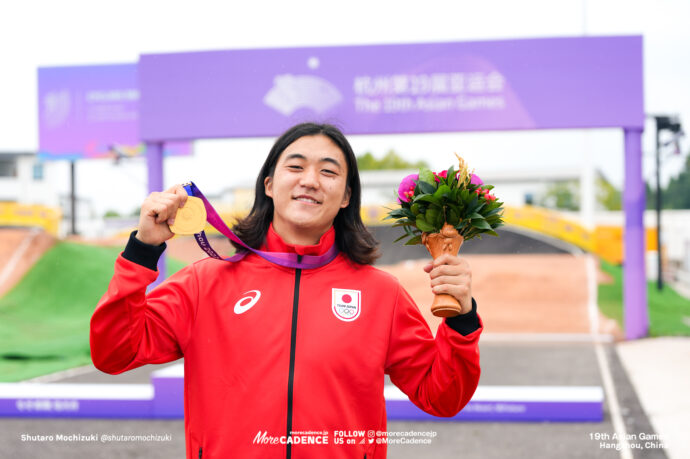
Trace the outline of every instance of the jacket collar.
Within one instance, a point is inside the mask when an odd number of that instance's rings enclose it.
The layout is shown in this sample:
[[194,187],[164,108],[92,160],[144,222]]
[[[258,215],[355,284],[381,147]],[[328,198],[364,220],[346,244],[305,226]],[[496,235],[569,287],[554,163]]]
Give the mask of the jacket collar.
[[332,225],[321,237],[318,244],[314,245],[294,245],[285,243],[281,237],[276,233],[271,222],[268,230],[265,242],[261,250],[276,252],[296,253],[299,255],[322,255],[328,251],[335,242],[335,230]]

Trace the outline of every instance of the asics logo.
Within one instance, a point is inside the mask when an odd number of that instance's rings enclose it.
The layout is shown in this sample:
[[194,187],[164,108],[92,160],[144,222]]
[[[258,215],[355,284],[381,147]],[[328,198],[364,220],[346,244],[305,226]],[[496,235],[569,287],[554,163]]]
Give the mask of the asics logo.
[[237,301],[234,306],[234,311],[236,314],[240,314],[244,313],[254,306],[257,303],[261,296],[261,292],[257,290],[252,290],[245,293],[244,292],[244,296]]

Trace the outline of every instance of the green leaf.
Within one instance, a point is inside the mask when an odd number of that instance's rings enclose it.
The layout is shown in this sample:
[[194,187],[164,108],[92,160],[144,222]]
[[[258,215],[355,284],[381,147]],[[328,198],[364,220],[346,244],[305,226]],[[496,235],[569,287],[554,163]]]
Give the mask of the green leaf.
[[468,216],[468,218],[475,219],[484,219],[484,217],[480,214],[476,212],[475,212]]
[[396,210],[389,212],[387,219],[388,218],[401,218],[405,216],[405,211],[404,213],[403,209],[396,209]]
[[459,217],[461,214],[461,208],[457,205],[454,203],[452,202],[447,204],[448,207],[456,212],[458,215]]
[[455,227],[459,224],[460,220],[458,213],[453,209],[451,207],[448,212],[448,223],[454,227]]
[[415,219],[418,214],[419,214],[420,210],[420,207],[418,203],[413,203],[410,209],[413,215],[415,215]]
[[403,234],[403,235],[394,240],[393,243],[397,242],[409,236],[407,235],[409,234]]
[[424,217],[422,214],[418,215],[416,221],[416,225],[418,229],[424,232],[432,232],[434,231],[434,227],[430,224],[425,221]]
[[431,207],[426,211],[425,216],[425,221],[431,225],[436,226],[435,222],[440,214],[441,214],[440,210],[436,208]]
[[421,236],[419,235],[417,235],[406,242],[404,245],[412,245],[421,244]]
[[419,175],[419,179],[420,181],[425,182],[429,184],[433,184],[435,183],[435,179],[432,171],[426,168],[422,167],[420,170]]
[[455,177],[456,172],[453,165],[447,171],[448,184],[450,185],[451,181],[450,179]]
[[439,212],[437,216],[435,218],[433,223],[435,227],[439,232],[443,226],[445,220],[443,212]]
[[[448,184],[451,188],[452,189],[458,189],[458,181],[456,177],[456,172],[452,167],[450,170],[449,168],[448,179]],[[450,172],[452,169],[452,177],[450,173]]]
[[478,228],[483,229],[492,230],[491,226],[484,219],[480,219],[474,220],[474,218],[471,222],[471,224],[474,228]]
[[[430,183],[429,183],[425,181],[421,181],[419,182],[418,183],[418,187],[421,193],[428,194],[432,194],[436,191],[436,187]],[[433,182],[433,177],[432,180]]]
[[434,192],[433,196],[436,198],[440,198],[445,194],[450,192],[451,191],[448,185],[442,185]]
[[438,199],[433,196],[433,194],[422,194],[418,196],[416,196],[414,201],[417,202],[421,201],[423,202],[427,202],[434,203],[438,202]]

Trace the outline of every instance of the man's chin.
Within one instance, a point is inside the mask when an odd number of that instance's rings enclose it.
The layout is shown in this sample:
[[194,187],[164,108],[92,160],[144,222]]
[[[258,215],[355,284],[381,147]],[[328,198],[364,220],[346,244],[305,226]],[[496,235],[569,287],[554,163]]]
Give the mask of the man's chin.
[[304,219],[306,220],[297,220],[290,222],[292,226],[301,232],[308,233],[319,232],[327,230],[332,224],[332,222],[327,223],[310,220]]

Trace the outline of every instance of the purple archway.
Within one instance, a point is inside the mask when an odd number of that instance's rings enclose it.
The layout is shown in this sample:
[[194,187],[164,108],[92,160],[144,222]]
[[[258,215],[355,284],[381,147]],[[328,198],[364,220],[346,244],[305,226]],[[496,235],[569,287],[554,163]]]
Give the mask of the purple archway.
[[631,339],[647,336],[648,324],[644,254],[643,212],[645,203],[641,153],[641,137],[644,125],[642,50],[642,36],[539,39],[477,42],[243,50],[143,55],[139,61],[140,115],[140,136],[147,144],[150,191],[163,189],[163,147],[167,141],[275,135],[301,120],[320,120],[338,123],[347,134],[372,134],[578,128],[623,128],[625,139],[625,256],[624,293],[626,338]]

